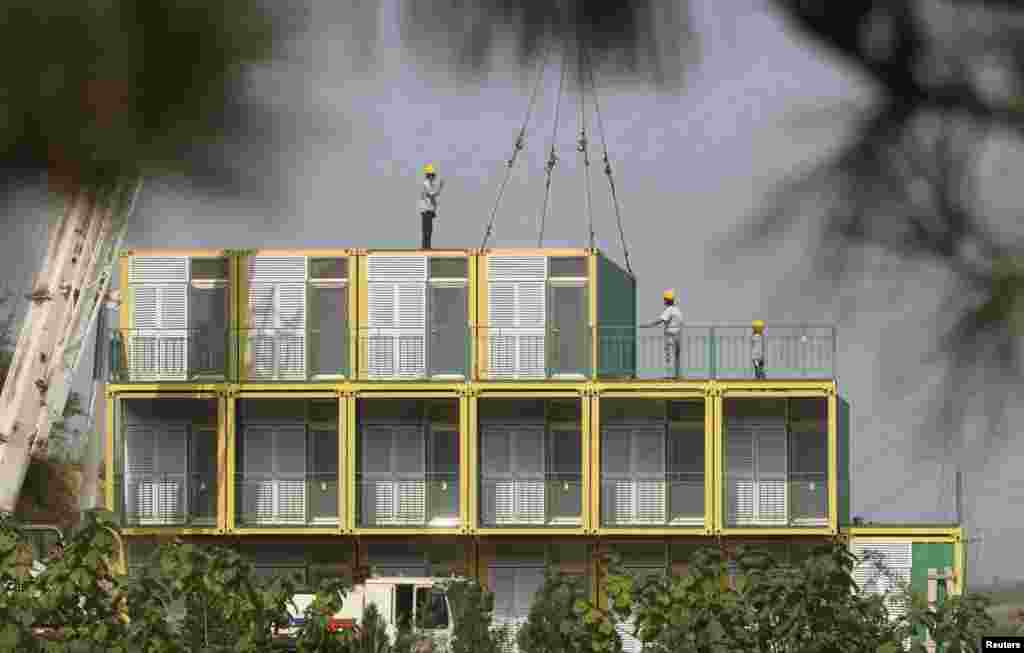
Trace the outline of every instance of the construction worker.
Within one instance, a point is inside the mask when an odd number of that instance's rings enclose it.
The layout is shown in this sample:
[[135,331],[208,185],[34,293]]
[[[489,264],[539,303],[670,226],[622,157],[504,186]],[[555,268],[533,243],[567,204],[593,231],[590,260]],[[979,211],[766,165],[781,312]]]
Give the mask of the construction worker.
[[419,209],[422,221],[422,249],[431,249],[431,240],[433,228],[433,221],[436,217],[439,196],[444,184],[443,180],[437,181],[435,167],[431,164],[427,164],[424,168],[425,178],[419,201]]
[[751,348],[751,356],[755,379],[765,379],[765,360],[763,336],[765,323],[761,320],[754,320],[752,323]]
[[666,367],[669,378],[677,378],[681,377],[680,362],[680,338],[683,321],[682,313],[676,305],[674,289],[663,292],[663,298],[665,309],[657,320],[642,326],[653,327],[664,325],[664,347]]

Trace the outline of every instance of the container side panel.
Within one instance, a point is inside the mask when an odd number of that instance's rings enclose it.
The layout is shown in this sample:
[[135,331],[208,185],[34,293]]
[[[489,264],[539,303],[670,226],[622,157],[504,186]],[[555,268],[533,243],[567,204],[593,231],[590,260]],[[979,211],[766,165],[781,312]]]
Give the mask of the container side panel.
[[838,523],[845,526],[850,523],[851,488],[850,476],[850,406],[846,398],[838,397],[836,404],[838,413],[837,418],[838,472],[837,476],[838,490]]
[[954,568],[954,547],[952,543],[932,542],[914,542],[912,550],[912,564],[911,585],[913,592],[927,595],[928,569],[935,569],[941,572],[946,567]]
[[598,375],[604,378],[633,378],[636,372],[636,284],[633,278],[603,255],[599,254],[597,270],[597,291],[598,295],[596,336],[598,340]]

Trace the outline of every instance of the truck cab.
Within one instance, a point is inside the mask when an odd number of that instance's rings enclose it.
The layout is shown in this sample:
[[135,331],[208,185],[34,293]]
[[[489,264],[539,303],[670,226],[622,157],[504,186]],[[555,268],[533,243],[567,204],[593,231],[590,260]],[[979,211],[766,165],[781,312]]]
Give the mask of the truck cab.
[[[415,632],[434,641],[443,648],[450,639],[452,628],[451,610],[447,597],[439,585],[442,579],[426,577],[382,577],[367,579],[365,583],[355,586],[345,597],[341,610],[332,617],[331,627],[335,629],[353,629],[362,621],[367,607],[373,603],[386,625],[389,637],[393,643],[400,629],[404,624],[412,625]],[[304,612],[314,599],[314,594],[298,594],[293,597],[294,606],[289,606],[291,621],[290,627],[279,633],[285,637],[295,637],[304,620]]]

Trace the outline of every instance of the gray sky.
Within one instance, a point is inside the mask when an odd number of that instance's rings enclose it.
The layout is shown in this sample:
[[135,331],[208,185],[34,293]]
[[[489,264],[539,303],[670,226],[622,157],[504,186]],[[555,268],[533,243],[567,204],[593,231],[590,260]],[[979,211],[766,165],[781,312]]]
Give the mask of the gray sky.
[[[945,293],[944,272],[917,265],[881,268],[825,303],[805,293],[813,232],[796,232],[784,246],[722,258],[712,247],[743,223],[777,181],[814,163],[840,141],[849,124],[820,112],[841,103],[869,101],[869,89],[827,55],[792,34],[757,0],[729,4],[738,15],[713,15],[711,0],[693,2],[703,57],[682,93],[659,95],[632,85],[601,89],[602,112],[624,213],[626,235],[639,284],[641,317],[656,315],[662,289],[676,288],[685,317],[694,321],[838,321],[840,390],[852,405],[853,513],[879,521],[936,521],[953,519],[953,465],[959,459],[966,476],[965,520],[973,538],[983,534],[982,560],[971,555],[973,581],[1024,576],[1012,543],[1024,537],[1024,483],[1019,472],[1024,439],[1007,437],[992,446],[973,424],[964,433],[936,434],[929,443],[951,438],[951,456],[935,446],[917,446],[939,368],[920,362],[933,350],[933,324]],[[285,189],[275,206],[196,196],[180,185],[150,180],[128,233],[128,247],[418,247],[419,219],[415,209],[420,166],[433,160],[446,183],[434,236],[435,247],[478,247],[524,110],[532,81],[496,56],[496,70],[478,85],[458,84],[440,69],[420,66],[396,46],[395,1],[384,1],[379,20],[385,45],[368,71],[358,72],[345,65],[355,47],[335,25],[337,11],[317,6],[314,20],[323,29],[294,47],[288,62],[255,75],[252,89],[285,111],[290,146],[272,166],[286,172],[267,186]],[[535,246],[558,71],[552,64],[527,143],[498,214],[493,246]],[[579,160],[575,96],[564,101],[546,245],[585,246],[587,234]],[[45,245],[30,191],[9,227],[0,273],[25,289]],[[597,165],[591,171],[598,246],[623,261],[606,181]],[[271,168],[268,162],[238,162],[256,176]]]

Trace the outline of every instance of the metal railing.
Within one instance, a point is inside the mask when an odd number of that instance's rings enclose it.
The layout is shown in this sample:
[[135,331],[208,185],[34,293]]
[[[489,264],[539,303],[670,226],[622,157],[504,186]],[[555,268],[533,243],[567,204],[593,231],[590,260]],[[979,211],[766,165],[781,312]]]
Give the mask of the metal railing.
[[327,381],[348,377],[350,373],[349,350],[350,337],[342,326],[338,330],[325,331],[317,329],[261,328],[236,329],[234,338],[235,360],[240,362],[238,380],[263,382]]
[[[828,379],[836,377],[836,328],[830,325],[802,324],[767,324],[759,344],[755,339],[750,325],[718,324],[685,324],[676,338],[668,337],[661,328],[597,326],[598,350],[598,376],[606,378],[634,378],[643,379],[674,378],[738,380],[762,378],[769,379],[790,379],[803,378]],[[762,376],[754,362],[759,350],[763,352]]]
[[453,328],[358,328],[357,338],[360,361],[357,377],[361,380],[411,380],[434,379],[465,379],[469,375],[472,345],[468,324]]
[[121,518],[124,527],[172,526],[217,526],[217,479],[215,475],[188,474],[116,474],[115,482],[116,509]]
[[592,377],[592,329],[584,325],[572,329],[556,328],[550,326],[537,328],[499,327],[485,325],[475,327],[480,355],[486,362],[480,369],[480,377],[487,380],[558,379],[582,379]]
[[206,380],[220,381],[229,379],[230,330],[225,329],[109,329],[104,336],[104,342],[98,349],[104,358],[108,382],[117,383],[182,381],[191,382]]
[[565,474],[548,474],[497,475],[480,475],[480,522],[487,527],[576,527],[581,525],[582,509],[582,475],[577,473]]
[[459,485],[459,474],[361,474],[357,477],[358,525],[364,528],[406,528],[413,527],[454,528],[461,524]]
[[276,474],[236,473],[236,522],[243,527],[295,526],[299,527],[338,526],[339,480],[337,473],[314,473]]
[[[751,506],[742,515],[730,508],[726,517],[727,525],[733,527],[759,526],[820,527],[827,526],[829,517],[827,472],[802,473],[790,472],[784,481],[763,481],[759,483],[747,479],[744,496],[738,498],[739,504]],[[725,483],[727,494],[732,492],[733,481],[726,475]],[[732,504],[738,499],[730,494],[726,496],[727,506]],[[759,495],[763,495],[768,499],[765,505],[759,504]]]
[[701,526],[705,523],[705,479],[702,473],[673,473],[639,478],[635,475],[602,475],[601,490],[601,522],[603,526],[612,527],[660,526],[690,527]]

